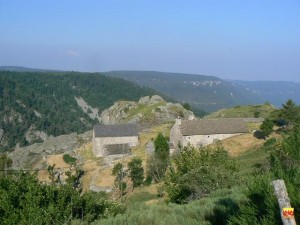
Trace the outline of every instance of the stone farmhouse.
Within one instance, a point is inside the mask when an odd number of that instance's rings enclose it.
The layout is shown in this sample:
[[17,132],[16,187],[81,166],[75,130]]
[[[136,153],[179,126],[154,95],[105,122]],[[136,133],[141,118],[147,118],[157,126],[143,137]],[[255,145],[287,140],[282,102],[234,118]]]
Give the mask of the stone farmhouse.
[[121,154],[126,153],[124,154],[130,153],[130,148],[138,145],[139,141],[138,137],[139,129],[136,124],[118,124],[116,125],[95,125],[93,131],[93,152],[96,157],[103,157],[114,154]]
[[229,119],[225,118],[223,119],[204,119],[186,120],[176,119],[175,123],[170,132],[170,142],[173,147],[173,151],[177,149],[179,142],[182,146],[186,146],[189,143],[195,147],[204,146],[212,143],[218,140],[222,140],[227,138],[249,132],[247,128],[245,120],[241,119]]

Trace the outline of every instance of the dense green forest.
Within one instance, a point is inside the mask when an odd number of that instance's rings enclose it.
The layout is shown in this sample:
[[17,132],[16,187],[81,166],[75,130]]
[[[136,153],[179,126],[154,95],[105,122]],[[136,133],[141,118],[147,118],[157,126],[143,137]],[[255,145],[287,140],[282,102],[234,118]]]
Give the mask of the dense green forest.
[[48,135],[56,136],[73,132],[81,133],[90,129],[97,121],[90,118],[77,104],[75,97],[82,97],[92,108],[98,108],[100,112],[110,106],[116,101],[121,99],[132,100],[137,100],[141,97],[147,95],[152,95],[156,92],[148,88],[140,87],[128,81],[117,78],[109,77],[96,73],[62,72],[18,72],[0,71],[0,146],[1,150],[7,150],[13,147],[18,143],[22,146],[41,141],[39,138],[28,143],[25,134],[31,126],[34,130],[43,131]]

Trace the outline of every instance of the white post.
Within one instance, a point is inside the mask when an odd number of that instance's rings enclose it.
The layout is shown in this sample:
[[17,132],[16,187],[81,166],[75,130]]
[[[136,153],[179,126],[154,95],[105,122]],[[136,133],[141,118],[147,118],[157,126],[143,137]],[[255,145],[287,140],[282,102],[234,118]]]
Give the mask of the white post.
[[291,208],[290,201],[284,181],[285,180],[276,180],[271,182],[274,188],[276,196],[277,197],[280,209],[281,218],[283,223],[283,225],[296,225],[296,222],[294,216],[293,216],[290,218],[288,218],[284,217],[283,212],[283,208]]

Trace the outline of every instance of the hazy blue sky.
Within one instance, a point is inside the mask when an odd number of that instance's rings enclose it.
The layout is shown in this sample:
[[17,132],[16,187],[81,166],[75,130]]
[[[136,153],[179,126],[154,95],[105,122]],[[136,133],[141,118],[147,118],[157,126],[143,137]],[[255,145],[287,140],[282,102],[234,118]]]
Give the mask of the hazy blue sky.
[[0,65],[11,65],[50,69],[85,71],[132,70],[149,70],[192,73],[207,75],[213,75],[227,79],[254,80],[287,80],[300,81],[300,0],[167,0],[54,0],[0,0]]

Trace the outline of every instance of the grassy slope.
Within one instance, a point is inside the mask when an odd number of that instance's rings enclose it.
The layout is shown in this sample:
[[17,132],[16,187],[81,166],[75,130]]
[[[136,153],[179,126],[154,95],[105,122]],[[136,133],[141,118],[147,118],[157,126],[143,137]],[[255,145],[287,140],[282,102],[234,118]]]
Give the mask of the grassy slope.
[[254,117],[254,113],[257,111],[261,114],[258,116],[265,118],[271,113],[277,109],[273,106],[269,104],[264,104],[262,105],[252,105],[242,106],[238,106],[231,108],[226,109],[222,109],[218,111],[204,117],[205,118],[234,118],[238,117],[247,118]]
[[244,199],[239,190],[233,189],[231,190],[219,190],[212,193],[209,198],[204,198],[200,200],[194,201],[189,204],[185,205],[167,204],[162,201],[152,204],[146,204],[153,195],[144,193],[135,198],[136,203],[130,205],[127,210],[126,214],[118,215],[114,218],[111,218],[93,223],[93,224],[110,225],[121,225],[125,224],[136,225],[163,225],[167,224],[178,225],[197,225],[201,224],[205,225],[214,224],[223,225],[229,215],[233,213],[232,208],[236,206],[236,203]]
[[143,115],[143,121],[150,121],[153,117],[154,116],[152,112],[152,110],[156,109],[157,107],[162,106],[166,104],[165,102],[160,102],[152,105],[138,104],[139,105],[135,108],[131,110],[129,110],[129,114],[127,118],[126,117],[126,121],[129,121],[135,117],[139,114]]

